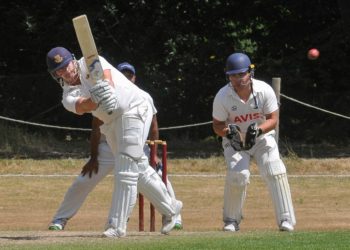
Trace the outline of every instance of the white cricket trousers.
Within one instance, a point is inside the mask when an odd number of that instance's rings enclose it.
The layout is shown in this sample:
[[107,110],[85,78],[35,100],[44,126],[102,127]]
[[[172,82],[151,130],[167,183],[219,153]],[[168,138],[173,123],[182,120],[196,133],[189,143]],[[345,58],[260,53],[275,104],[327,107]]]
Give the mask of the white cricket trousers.
[[53,221],[60,219],[69,219],[73,217],[78,211],[82,205],[88,195],[95,187],[99,182],[109,174],[111,174],[114,167],[114,158],[107,143],[105,142],[100,142],[98,149],[99,154],[98,157],[99,169],[97,174],[93,172],[91,179],[87,173],[85,176],[79,175],[74,181],[67,191],[61,204],[59,208],[54,216]]

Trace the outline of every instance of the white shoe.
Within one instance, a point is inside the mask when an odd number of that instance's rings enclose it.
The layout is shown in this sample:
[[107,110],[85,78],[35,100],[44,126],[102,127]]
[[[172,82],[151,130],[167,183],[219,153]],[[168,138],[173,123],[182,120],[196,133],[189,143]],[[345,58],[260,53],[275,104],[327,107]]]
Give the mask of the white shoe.
[[110,228],[106,230],[103,234],[105,237],[112,238],[116,237],[120,238],[121,237],[125,237],[126,235],[126,233],[125,232],[121,232],[117,229],[113,228]]
[[176,223],[176,219],[177,217],[180,213],[183,206],[183,204],[181,201],[177,200],[175,206],[175,213],[173,216],[169,217],[163,216],[162,220],[163,224],[161,231],[162,234],[168,234],[174,227]]
[[280,226],[280,231],[285,231],[290,232],[294,230],[294,229],[293,225],[289,222],[287,221],[283,221]]
[[226,224],[223,228],[224,231],[232,232],[239,231],[237,230],[236,229],[236,228],[234,224],[230,223],[231,224]]

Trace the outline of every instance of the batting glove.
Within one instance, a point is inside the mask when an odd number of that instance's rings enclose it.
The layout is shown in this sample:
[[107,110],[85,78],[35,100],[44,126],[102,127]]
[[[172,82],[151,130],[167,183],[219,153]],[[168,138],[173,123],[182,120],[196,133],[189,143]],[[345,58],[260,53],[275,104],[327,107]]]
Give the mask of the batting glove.
[[91,97],[92,101],[95,103],[100,104],[101,102],[102,101],[109,98],[113,95],[114,91],[108,80],[101,80],[97,81],[96,85],[89,90]]
[[112,95],[105,99],[102,99],[99,104],[103,111],[108,112],[106,113],[111,114],[114,110],[118,108],[119,104],[118,105],[118,100],[115,94],[113,92]]

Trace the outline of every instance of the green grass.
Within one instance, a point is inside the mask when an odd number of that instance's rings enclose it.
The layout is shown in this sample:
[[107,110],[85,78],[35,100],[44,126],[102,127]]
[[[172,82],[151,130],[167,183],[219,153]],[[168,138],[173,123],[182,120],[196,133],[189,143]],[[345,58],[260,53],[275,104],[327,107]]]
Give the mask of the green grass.
[[34,250],[46,249],[50,250],[61,249],[83,250],[88,249],[102,249],[106,250],[111,249],[115,250],[122,249],[150,249],[154,250],[167,249],[187,249],[191,250],[202,249],[218,250],[227,249],[306,249],[310,250],[315,249],[349,249],[350,239],[349,235],[350,231],[334,231],[330,232],[324,231],[322,232],[296,232],[292,233],[272,232],[261,232],[235,233],[235,234],[219,232],[213,232],[188,234],[169,236],[146,236],[139,238],[106,239],[97,237],[95,238],[88,237],[79,239],[79,242],[61,243],[54,244],[48,243],[37,245],[35,241],[25,245],[13,245],[1,246],[1,249],[23,249]]

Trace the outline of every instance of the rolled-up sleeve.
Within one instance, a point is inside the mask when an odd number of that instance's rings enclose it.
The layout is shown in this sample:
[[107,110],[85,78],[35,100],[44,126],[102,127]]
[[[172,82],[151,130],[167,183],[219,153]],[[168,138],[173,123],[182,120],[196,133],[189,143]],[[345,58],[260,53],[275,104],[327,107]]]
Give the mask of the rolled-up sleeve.
[[80,89],[76,88],[77,89],[70,89],[63,92],[62,101],[62,103],[65,109],[76,114],[77,114],[76,109],[76,103],[81,95]]

